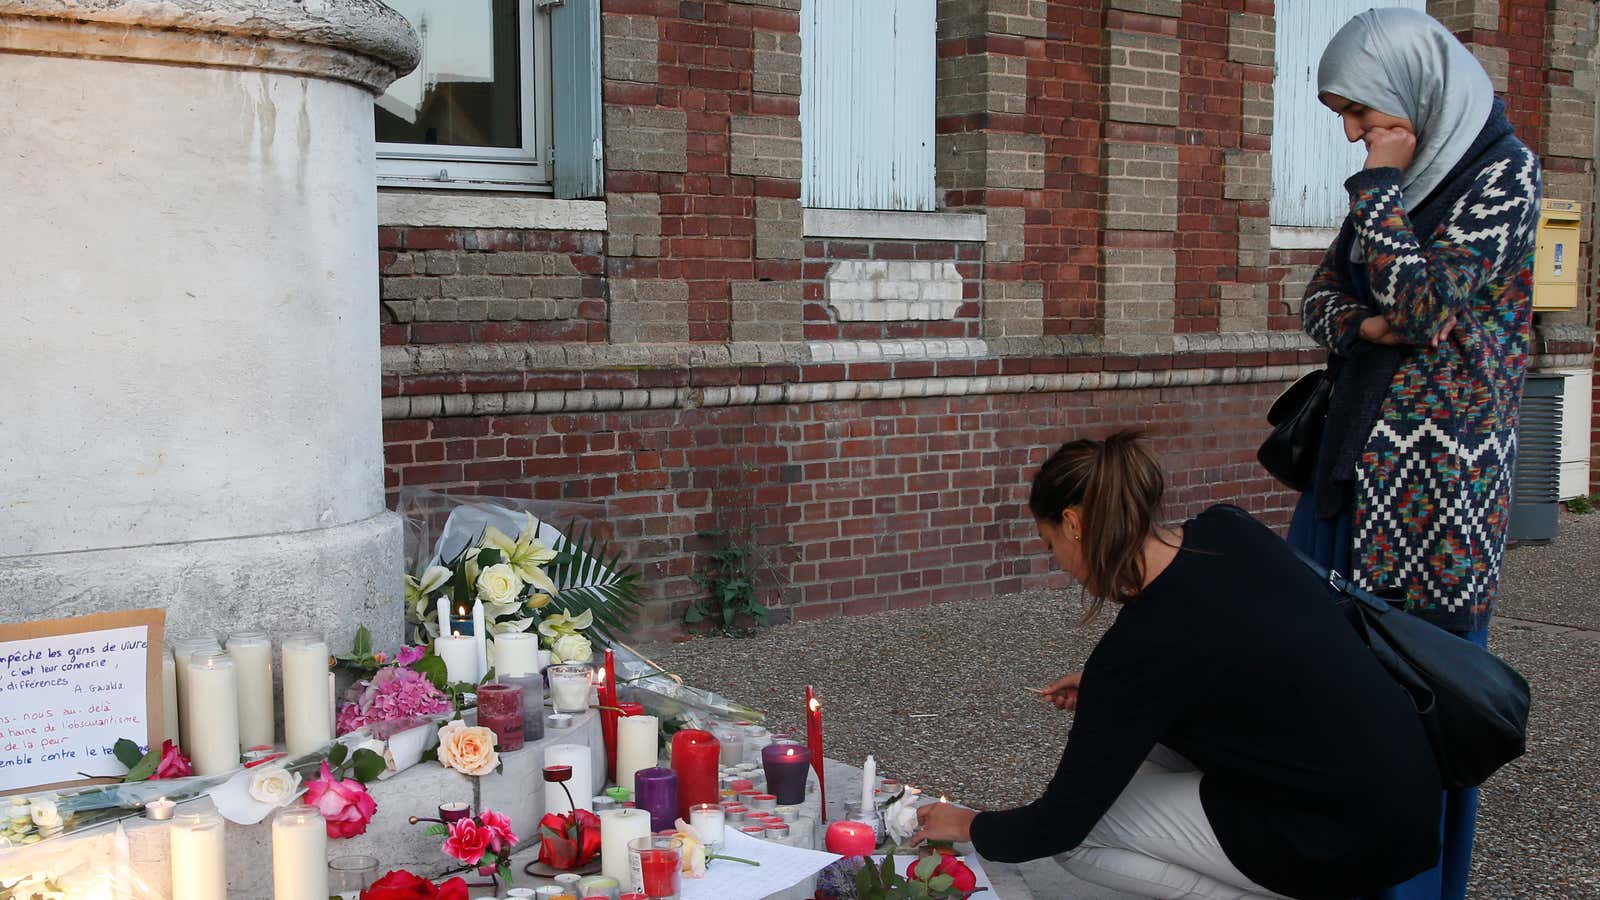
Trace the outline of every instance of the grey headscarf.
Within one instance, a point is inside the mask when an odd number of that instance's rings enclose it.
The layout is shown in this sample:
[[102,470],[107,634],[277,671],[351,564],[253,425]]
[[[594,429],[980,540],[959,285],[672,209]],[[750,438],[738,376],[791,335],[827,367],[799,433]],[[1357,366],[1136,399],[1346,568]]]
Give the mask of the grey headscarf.
[[1407,210],[1413,209],[1435,190],[1465,154],[1487,122],[1495,100],[1492,83],[1480,63],[1442,24],[1421,11],[1399,8],[1381,8],[1360,13],[1340,29],[1323,52],[1318,69],[1318,92],[1332,93],[1390,115],[1410,119],[1419,141],[1413,161],[1404,173],[1402,182]]

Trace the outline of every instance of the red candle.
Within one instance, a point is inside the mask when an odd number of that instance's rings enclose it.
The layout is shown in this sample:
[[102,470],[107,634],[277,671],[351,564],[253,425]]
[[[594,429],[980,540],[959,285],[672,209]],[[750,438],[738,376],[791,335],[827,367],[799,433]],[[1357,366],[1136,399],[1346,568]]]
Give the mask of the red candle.
[[681,859],[679,850],[666,847],[655,847],[650,849],[632,849],[638,882],[647,898],[675,898],[679,897]]
[[825,844],[829,852],[850,857],[862,857],[871,855],[876,848],[876,838],[872,827],[869,823],[852,821],[836,821],[829,825],[826,833]]
[[613,649],[607,647],[604,652],[604,666],[597,674],[602,736],[607,756],[607,783],[615,783],[617,759],[617,725],[618,713],[616,680]]
[[671,764],[679,779],[679,816],[688,820],[690,806],[705,803],[716,804],[720,799],[718,780],[720,745],[716,738],[708,732],[695,729],[683,729],[673,735]]
[[824,761],[821,710],[821,703],[816,697],[813,687],[808,685],[806,689],[807,717],[807,746],[811,755],[811,764],[817,775],[819,786],[821,818],[826,822],[827,808],[824,769]]

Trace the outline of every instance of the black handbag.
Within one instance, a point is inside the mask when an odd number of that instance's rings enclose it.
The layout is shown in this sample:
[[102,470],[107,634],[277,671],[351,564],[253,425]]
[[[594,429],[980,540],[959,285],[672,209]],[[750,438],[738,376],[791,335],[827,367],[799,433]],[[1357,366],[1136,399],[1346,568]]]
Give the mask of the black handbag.
[[1314,478],[1316,463],[1327,415],[1333,380],[1327,370],[1320,369],[1308,373],[1283,392],[1270,408],[1267,418],[1273,429],[1258,451],[1257,457],[1263,467],[1278,480],[1295,491],[1304,492],[1309,488]]
[[1296,550],[1304,563],[1324,580],[1350,622],[1384,668],[1410,696],[1428,736],[1446,789],[1477,787],[1498,769],[1525,753],[1530,700],[1529,684],[1513,667],[1485,649],[1398,608],[1398,601],[1379,598]]

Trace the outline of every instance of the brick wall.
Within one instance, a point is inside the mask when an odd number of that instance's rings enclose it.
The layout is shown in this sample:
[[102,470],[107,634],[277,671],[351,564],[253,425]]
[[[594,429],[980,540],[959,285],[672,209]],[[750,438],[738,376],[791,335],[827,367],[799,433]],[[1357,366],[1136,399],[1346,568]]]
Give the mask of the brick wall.
[[[1060,584],[1037,546],[1022,503],[1031,469],[1063,439],[1148,424],[1171,472],[1173,516],[1232,499],[1283,525],[1294,497],[1276,488],[1253,461],[1267,406],[1285,384],[1322,358],[1299,331],[1299,296],[1323,251],[1273,248],[1269,220],[1275,18],[1270,0],[939,0],[935,159],[941,210],[982,215],[982,241],[808,233],[801,196],[799,0],[603,0],[606,186],[604,231],[391,227],[380,229],[388,486],[602,502],[621,547],[646,570],[652,628],[669,631],[696,589],[688,577],[707,548],[695,533],[748,520],[783,557],[788,588],[767,598],[800,619]],[[1592,201],[1595,47],[1592,0],[1454,0],[1429,4],[1509,88],[1514,120],[1544,151],[1550,193]],[[1540,316],[1543,361],[1584,359],[1593,347],[1586,313]]]

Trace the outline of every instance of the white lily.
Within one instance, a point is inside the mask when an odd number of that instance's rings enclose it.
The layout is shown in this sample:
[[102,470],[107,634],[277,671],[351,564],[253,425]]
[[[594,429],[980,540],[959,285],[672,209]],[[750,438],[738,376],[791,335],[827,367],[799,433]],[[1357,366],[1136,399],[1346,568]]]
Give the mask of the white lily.
[[526,632],[532,627],[535,620],[530,618],[512,619],[495,622],[489,626],[490,632],[494,635]]
[[593,623],[592,611],[586,610],[576,616],[570,616],[565,613],[555,613],[545,617],[539,624],[539,631],[542,636],[553,639],[566,635],[575,635],[578,631],[589,628]]
[[515,540],[492,526],[486,529],[484,535],[484,547],[498,550],[502,555],[502,561],[511,566],[524,582],[541,591],[552,593],[557,589],[552,579],[543,571],[542,566],[556,559],[557,553],[538,540],[538,523],[530,512],[521,535]]

